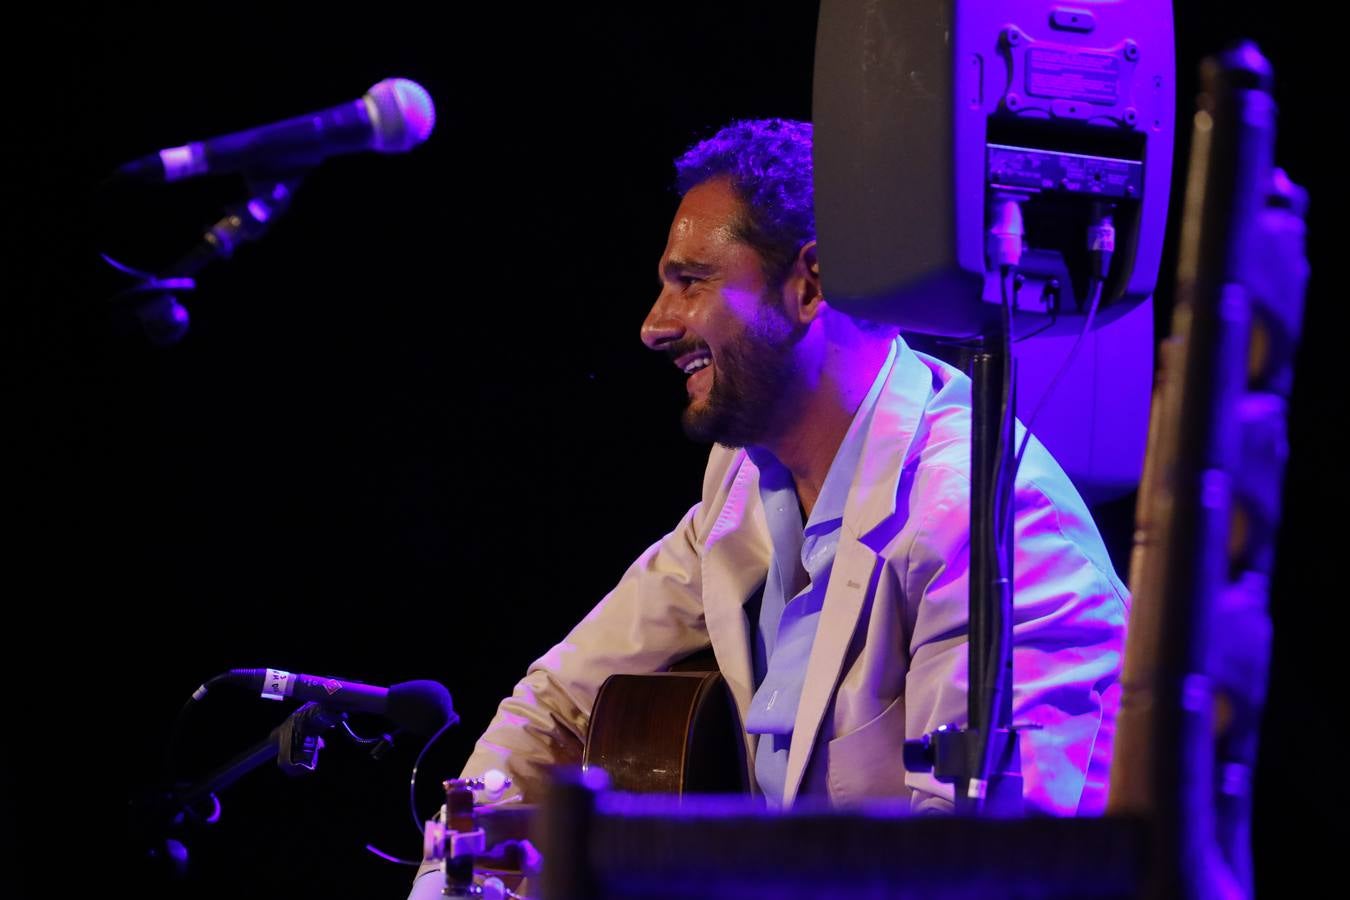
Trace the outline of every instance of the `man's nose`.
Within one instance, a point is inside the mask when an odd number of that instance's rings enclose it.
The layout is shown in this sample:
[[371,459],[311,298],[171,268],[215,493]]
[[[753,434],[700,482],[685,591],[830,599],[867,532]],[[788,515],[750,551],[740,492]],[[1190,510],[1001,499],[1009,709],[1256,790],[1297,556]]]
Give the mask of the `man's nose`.
[[660,351],[679,341],[686,333],[683,323],[676,313],[669,297],[669,291],[663,290],[656,300],[641,326],[641,339],[646,346],[653,350]]

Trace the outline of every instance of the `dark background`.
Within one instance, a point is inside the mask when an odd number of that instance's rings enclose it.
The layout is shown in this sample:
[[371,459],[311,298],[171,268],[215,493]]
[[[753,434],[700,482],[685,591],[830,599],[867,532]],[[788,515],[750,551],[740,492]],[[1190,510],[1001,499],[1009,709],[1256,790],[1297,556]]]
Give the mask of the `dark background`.
[[[654,269],[675,204],[670,158],[732,117],[809,116],[816,5],[782,2],[530,10],[507,3],[469,10],[416,2],[324,12],[244,3],[207,11],[148,4],[129,9],[56,9],[6,29],[12,122],[3,139],[4,374],[7,644],[13,681],[5,756],[10,892],[23,896],[62,878],[79,886],[158,885],[128,851],[126,801],[155,781],[174,714],[197,683],[231,666],[273,666],[387,684],[430,677],[449,685],[462,719],[424,763],[423,815],[512,684],[696,498],[705,449],[685,442],[678,425],[682,380],[637,341],[638,326],[657,290]],[[1345,514],[1325,421],[1345,414],[1334,357],[1334,316],[1314,274],[1300,356],[1280,560],[1272,603],[1277,643],[1258,789],[1257,860],[1265,888],[1314,882],[1338,798],[1312,786],[1339,768],[1319,751],[1341,596],[1332,590],[1333,523]],[[178,257],[244,190],[234,177],[131,189],[98,183],[117,163],[162,148],[340,103],[394,74],[420,81],[437,101],[438,127],[427,145],[404,157],[348,156],[317,168],[267,239],[206,273],[188,305],[193,327],[181,345],[157,350],[107,316],[105,299],[128,282],[97,262],[98,251],[151,270]],[[407,812],[406,784],[416,745],[408,739],[379,764],[335,738],[316,777],[294,782],[266,769],[225,793],[223,821],[193,841],[192,882],[165,890],[183,896],[402,896],[411,873],[364,852],[367,841],[405,857],[421,852]],[[1310,254],[1318,265],[1319,182],[1312,168],[1314,130],[1333,127],[1318,113],[1312,38],[1254,3],[1199,2],[1177,10],[1180,117],[1189,119],[1196,62],[1240,34],[1257,38],[1277,70],[1281,163],[1314,194]],[[263,737],[284,711],[251,698],[215,694],[190,720],[183,764],[199,773]],[[1170,301],[1170,276],[1159,288],[1160,317]],[[1185,162],[1187,125],[1178,131],[1178,163]]]

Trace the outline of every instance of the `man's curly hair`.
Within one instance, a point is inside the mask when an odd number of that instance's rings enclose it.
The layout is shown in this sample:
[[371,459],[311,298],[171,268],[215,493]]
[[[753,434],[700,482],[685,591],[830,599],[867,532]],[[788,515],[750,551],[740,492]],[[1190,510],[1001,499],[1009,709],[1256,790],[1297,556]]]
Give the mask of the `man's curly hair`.
[[682,196],[701,182],[728,175],[733,189],[746,207],[746,215],[735,226],[737,237],[753,247],[763,259],[764,273],[773,285],[785,279],[802,246],[817,237],[813,204],[812,125],[806,122],[775,118],[770,119],[733,121],[709,138],[694,145],[675,161],[677,190]]

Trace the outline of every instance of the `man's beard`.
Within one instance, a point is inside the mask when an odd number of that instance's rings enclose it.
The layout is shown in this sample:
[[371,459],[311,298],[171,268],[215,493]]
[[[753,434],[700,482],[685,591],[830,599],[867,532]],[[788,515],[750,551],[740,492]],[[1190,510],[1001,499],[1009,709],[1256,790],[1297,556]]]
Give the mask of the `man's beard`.
[[713,382],[704,401],[698,407],[692,399],[682,414],[682,426],[689,439],[701,442],[714,442],[733,448],[757,444],[776,431],[800,384],[793,351],[806,326],[794,327],[777,307],[766,306],[758,319],[732,341],[720,348],[714,363]]

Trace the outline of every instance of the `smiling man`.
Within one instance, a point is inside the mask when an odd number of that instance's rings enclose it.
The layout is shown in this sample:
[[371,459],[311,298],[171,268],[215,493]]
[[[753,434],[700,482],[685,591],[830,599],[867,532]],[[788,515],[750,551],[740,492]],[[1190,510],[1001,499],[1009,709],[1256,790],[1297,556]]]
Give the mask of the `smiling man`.
[[[542,656],[502,704],[465,767],[466,776],[501,768],[527,800],[536,799],[548,764],[579,761],[595,692],[610,673],[658,671],[710,644],[745,727],[755,790],[773,807],[812,795],[842,806],[877,798],[907,798],[915,812],[951,809],[951,787],[903,770],[902,741],[948,723],[963,723],[966,713],[970,394],[968,378],[940,361],[916,353],[889,327],[858,321],[832,308],[816,254],[809,123],[768,120],[733,123],[676,161],[681,199],[659,267],[661,291],[641,328],[643,342],[669,357],[686,380],[685,431],[696,440],[713,442],[701,499],[670,533],[637,559],[617,585],[564,640]],[[1099,812],[1104,804],[1128,598],[1082,500],[1048,452],[1033,438],[1017,475],[1015,501],[1014,719],[1021,731],[1025,797],[1029,808],[1062,815]]]

